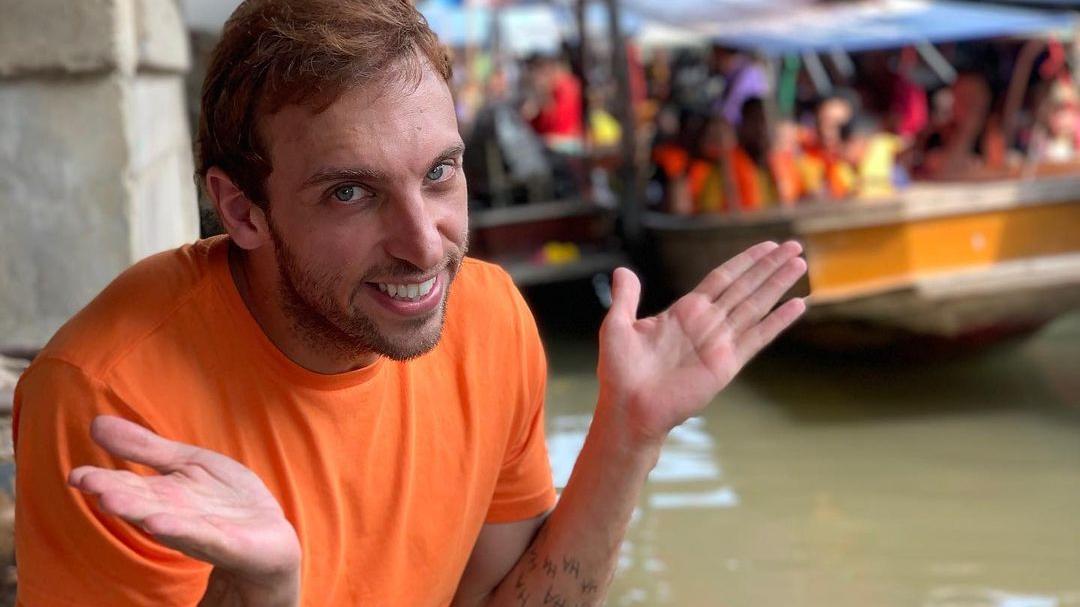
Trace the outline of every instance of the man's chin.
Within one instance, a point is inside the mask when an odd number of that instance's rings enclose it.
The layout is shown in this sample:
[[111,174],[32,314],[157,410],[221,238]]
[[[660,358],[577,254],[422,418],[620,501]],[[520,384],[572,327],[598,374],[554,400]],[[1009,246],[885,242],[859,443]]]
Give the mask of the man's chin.
[[436,309],[422,317],[402,319],[381,317],[373,322],[373,334],[364,336],[371,350],[390,359],[401,361],[415,358],[424,355],[438,345],[443,331],[445,302]]
[[432,331],[426,331],[419,333],[388,335],[382,332],[372,345],[372,349],[377,353],[393,360],[402,361],[413,359],[421,356],[429,352],[437,346],[441,338],[441,326]]

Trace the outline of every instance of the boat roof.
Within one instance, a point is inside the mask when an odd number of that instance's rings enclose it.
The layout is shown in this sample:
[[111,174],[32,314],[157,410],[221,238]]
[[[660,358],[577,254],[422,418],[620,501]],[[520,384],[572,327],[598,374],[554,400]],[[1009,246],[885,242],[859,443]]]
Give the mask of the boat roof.
[[[726,12],[723,4],[718,5],[709,18],[701,11],[710,3],[695,2],[696,8],[686,13],[680,11],[679,5],[690,0],[671,0],[660,6],[653,0],[629,0],[628,7],[648,18],[694,29],[717,43],[770,55],[843,50],[850,52],[892,48],[915,44],[1034,34],[1074,27],[1078,21],[1072,12],[1057,10],[1045,10],[984,2],[976,3],[945,0],[864,0],[852,2],[788,6],[784,11],[732,16]],[[689,15],[692,22],[682,16]]]
[[1080,9],[1080,0],[998,0],[998,1],[1011,4],[1016,4],[1030,6],[1034,6],[1054,8],[1067,8]]
[[[487,47],[490,43],[497,10],[502,44],[512,52],[521,55],[533,52],[553,53],[559,50],[561,39],[577,36],[577,24],[574,12],[575,0],[418,0],[417,7],[443,42],[454,47],[470,46]],[[660,46],[675,47],[708,45],[710,36],[691,27],[704,21],[778,14],[796,7],[812,4],[815,0],[708,0],[619,0],[622,7],[620,25],[622,32],[644,47]],[[607,11],[601,3],[586,3],[585,19],[589,37],[601,45],[609,35]]]

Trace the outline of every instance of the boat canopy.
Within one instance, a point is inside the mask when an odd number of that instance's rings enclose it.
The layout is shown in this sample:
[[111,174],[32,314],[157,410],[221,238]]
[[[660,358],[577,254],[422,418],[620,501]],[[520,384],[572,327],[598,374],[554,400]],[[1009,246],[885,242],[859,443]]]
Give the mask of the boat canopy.
[[[692,29],[718,43],[774,56],[787,54],[842,51],[854,52],[891,48],[915,44],[1030,34],[1071,28],[1077,24],[1075,14],[1066,11],[1042,10],[983,2],[973,3],[942,0],[865,0],[854,2],[801,5],[780,12],[770,11],[766,14],[728,14],[723,4],[716,5],[710,16],[704,15],[705,8],[713,8],[712,3],[700,3],[686,16],[668,2],[659,3],[654,0],[628,0],[627,6],[644,17]],[[672,0],[677,4],[686,0]]]
[[1063,8],[1080,9],[1080,0],[998,0],[1006,3],[1053,8]]
[[[416,5],[443,42],[454,47],[472,46],[486,48],[492,40],[492,27],[497,10],[501,42],[517,56],[534,52],[549,53],[558,50],[561,39],[577,37],[577,25],[574,13],[574,0],[424,0]],[[632,38],[643,47],[664,46],[671,47],[707,45],[711,37],[706,33],[695,29],[695,25],[729,19],[779,14],[794,8],[812,4],[813,0],[774,0],[768,3],[756,0],[619,0],[622,7],[620,25],[623,34]],[[586,4],[585,22],[590,38],[603,43],[608,37],[608,18],[603,3]]]
[[[416,5],[442,42],[451,46],[487,48],[493,39],[492,25],[498,21],[501,44],[512,53],[520,56],[535,53],[552,54],[559,50],[561,41],[577,36],[577,25],[572,4],[516,0],[502,5],[478,3],[461,4],[455,0],[426,0]],[[607,14],[604,6],[592,3],[586,6],[585,21],[590,36],[607,31]],[[620,24],[622,32],[632,34],[642,28],[642,22],[633,12],[622,16]]]
[[428,0],[417,5],[418,10],[424,15],[433,31],[439,36],[441,42],[453,47],[471,46],[485,48],[490,44],[493,37],[492,27],[495,22],[494,10],[498,10],[498,20],[501,38],[512,52],[520,54],[535,52],[552,52],[558,48],[560,37],[560,18],[551,7],[538,4],[517,5],[500,9],[483,6],[464,6],[444,0]]

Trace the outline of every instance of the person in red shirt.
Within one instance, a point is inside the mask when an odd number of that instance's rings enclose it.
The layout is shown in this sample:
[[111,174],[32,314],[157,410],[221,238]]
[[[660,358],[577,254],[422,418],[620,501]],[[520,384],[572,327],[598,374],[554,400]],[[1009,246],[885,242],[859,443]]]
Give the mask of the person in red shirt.
[[581,146],[584,129],[581,83],[562,60],[553,57],[537,56],[530,59],[528,73],[530,94],[522,108],[523,115],[538,135],[542,137],[549,147],[563,151],[574,151]]

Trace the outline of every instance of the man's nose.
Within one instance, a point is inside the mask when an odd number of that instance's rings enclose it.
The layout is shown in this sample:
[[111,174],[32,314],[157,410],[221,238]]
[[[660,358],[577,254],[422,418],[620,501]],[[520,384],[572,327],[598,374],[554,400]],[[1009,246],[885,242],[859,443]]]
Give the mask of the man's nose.
[[426,200],[420,191],[413,191],[403,195],[389,205],[388,212],[383,221],[387,236],[385,247],[388,255],[407,262],[422,270],[430,269],[441,263],[445,255],[443,240],[438,228],[438,210],[435,204]]

